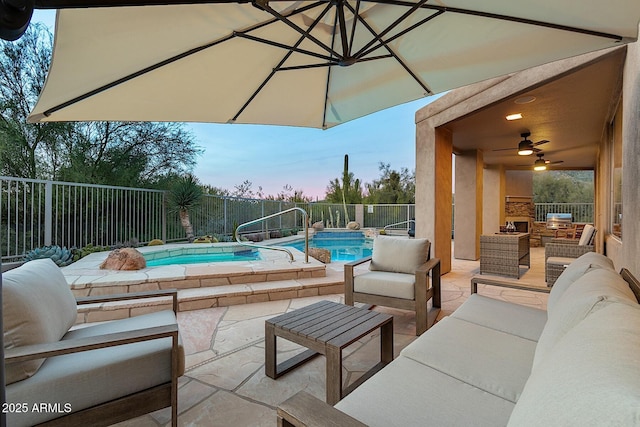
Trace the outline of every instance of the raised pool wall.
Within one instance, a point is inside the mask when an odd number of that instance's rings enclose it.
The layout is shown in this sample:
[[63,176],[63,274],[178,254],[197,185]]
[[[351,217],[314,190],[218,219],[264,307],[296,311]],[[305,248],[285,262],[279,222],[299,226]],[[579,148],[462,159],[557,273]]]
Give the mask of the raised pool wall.
[[[73,294],[77,297],[94,296],[171,289],[179,289],[179,310],[182,311],[337,293],[343,292],[342,280],[326,279],[326,266],[311,257],[308,264],[304,263],[304,254],[294,249],[295,262],[289,262],[288,256],[282,252],[260,249],[263,260],[204,263],[200,264],[157,266],[135,271],[100,270],[100,265],[110,252],[94,253],[62,269]],[[170,300],[160,298],[118,304],[111,303],[91,305],[79,311],[77,323],[112,320],[170,308]],[[241,245],[232,243],[189,244],[142,247],[137,249],[145,255],[178,249],[197,253],[221,249],[232,252]]]

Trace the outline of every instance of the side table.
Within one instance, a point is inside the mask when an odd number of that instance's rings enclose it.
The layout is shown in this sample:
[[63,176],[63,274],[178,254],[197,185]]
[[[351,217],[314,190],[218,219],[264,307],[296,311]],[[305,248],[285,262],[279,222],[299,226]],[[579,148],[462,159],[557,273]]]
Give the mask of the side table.
[[[386,314],[327,301],[322,301],[270,319],[265,322],[265,370],[268,377],[275,379],[304,363],[319,354],[326,355],[326,402],[333,405],[387,364],[393,360],[393,317]],[[343,389],[342,362],[342,352],[344,348],[365,336],[380,327],[381,361],[347,388]],[[277,336],[301,345],[309,349],[281,363],[277,364]]]
[[519,265],[525,265],[530,267],[530,245],[528,233],[501,233],[493,235],[480,235],[480,274],[498,274],[516,278],[520,278],[520,272]]

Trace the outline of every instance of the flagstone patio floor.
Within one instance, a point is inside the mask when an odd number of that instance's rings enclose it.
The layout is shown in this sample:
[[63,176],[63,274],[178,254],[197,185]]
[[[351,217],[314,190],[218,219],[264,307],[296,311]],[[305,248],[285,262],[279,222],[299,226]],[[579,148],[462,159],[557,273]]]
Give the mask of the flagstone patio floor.
[[[186,354],[186,371],[179,381],[179,426],[224,426],[241,427],[276,426],[276,406],[300,390],[304,390],[324,400],[325,396],[325,358],[320,356],[275,380],[265,376],[264,335],[264,320],[324,299],[344,303],[344,294],[327,295],[179,312],[177,317]],[[452,271],[442,277],[442,311],[439,318],[450,314],[470,295],[470,278],[479,272],[479,261],[452,260]],[[345,349],[343,366],[345,382],[349,383],[379,361],[379,332],[374,332]],[[411,312],[375,306],[376,311],[394,314],[394,346],[396,355],[415,338],[415,315]],[[480,285],[479,293],[526,305],[546,309],[547,295],[538,293],[485,287]],[[544,248],[531,248],[531,270],[521,266],[521,282],[544,286]],[[169,408],[116,425],[120,427],[154,427],[169,425]],[[278,339],[278,358],[281,360],[303,350],[299,345]],[[332,262],[327,268],[341,270],[342,264]]]

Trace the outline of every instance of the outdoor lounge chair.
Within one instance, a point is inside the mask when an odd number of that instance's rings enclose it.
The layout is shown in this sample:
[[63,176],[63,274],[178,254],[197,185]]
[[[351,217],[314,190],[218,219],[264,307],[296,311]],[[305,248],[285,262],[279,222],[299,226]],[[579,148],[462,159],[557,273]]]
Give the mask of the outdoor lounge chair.
[[[6,401],[19,406],[7,412],[7,425],[15,427],[36,425],[59,426],[106,426],[170,406],[172,426],[177,426],[177,378],[184,372],[184,353],[179,341],[176,317],[177,294],[175,290],[75,299],[60,269],[49,258],[29,262],[16,269],[3,273],[2,283],[5,360]],[[137,299],[151,297],[172,297],[173,309],[71,329],[77,319],[77,304],[101,303],[125,299]]]
[[[412,239],[384,236],[377,236],[373,243],[373,255],[344,265],[345,303],[350,306],[357,302],[415,311],[416,315],[416,335],[420,335],[433,325],[441,307],[440,284],[440,260],[436,258],[430,259],[430,241],[426,239]],[[354,267],[371,260],[368,273],[354,274]],[[429,286],[429,275],[431,271],[432,286]],[[431,309],[428,308],[428,300],[432,300]]]
[[562,238],[553,239],[545,245],[545,280],[548,286],[552,286],[565,268],[569,264],[575,259],[588,252],[594,251],[594,243],[596,230],[591,224],[586,224],[583,230],[579,240]]

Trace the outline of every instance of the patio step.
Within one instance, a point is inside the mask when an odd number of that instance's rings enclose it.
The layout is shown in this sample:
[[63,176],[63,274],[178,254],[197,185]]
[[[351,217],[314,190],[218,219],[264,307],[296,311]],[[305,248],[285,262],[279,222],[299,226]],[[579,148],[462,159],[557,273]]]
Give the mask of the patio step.
[[[204,287],[178,289],[179,311],[186,311],[270,301],[339,293],[343,293],[343,274],[341,270],[326,269],[326,276],[296,279]],[[145,300],[86,305],[79,309],[76,324],[114,320],[120,319],[171,308],[169,300],[165,298],[151,298]]]

